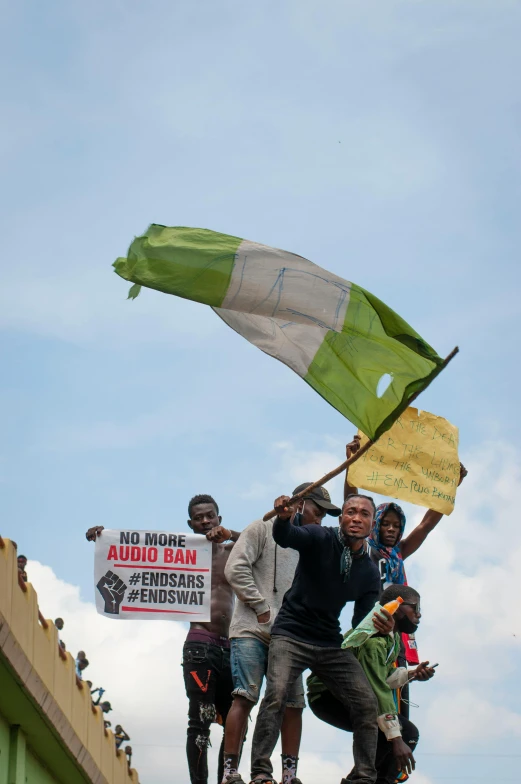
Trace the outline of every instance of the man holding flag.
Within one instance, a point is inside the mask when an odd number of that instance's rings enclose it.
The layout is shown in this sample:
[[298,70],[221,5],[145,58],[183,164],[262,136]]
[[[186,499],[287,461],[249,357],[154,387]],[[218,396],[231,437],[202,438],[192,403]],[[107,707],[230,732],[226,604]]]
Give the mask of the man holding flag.
[[[340,614],[347,601],[354,601],[353,628],[374,608],[380,592],[379,572],[367,555],[364,541],[369,533],[374,517],[374,503],[370,497],[353,496],[343,507],[339,527],[308,525],[298,527],[290,524],[294,511],[287,496],[278,497],[274,505],[277,517],[273,525],[273,538],[280,547],[298,550],[300,558],[292,586],[285,596],[271,632],[266,694],[260,708],[253,738],[252,757],[252,780],[257,783],[274,784],[270,758],[277,740],[288,696],[289,690],[305,669],[310,668],[336,695],[343,705],[349,706],[354,726],[353,749],[355,764],[350,780],[357,784],[371,784],[376,780],[375,760],[377,737],[377,701],[359,664],[350,650],[341,649],[342,638],[339,622]],[[373,622],[376,630],[386,635],[395,627],[392,617],[386,612],[385,620],[375,614]]]

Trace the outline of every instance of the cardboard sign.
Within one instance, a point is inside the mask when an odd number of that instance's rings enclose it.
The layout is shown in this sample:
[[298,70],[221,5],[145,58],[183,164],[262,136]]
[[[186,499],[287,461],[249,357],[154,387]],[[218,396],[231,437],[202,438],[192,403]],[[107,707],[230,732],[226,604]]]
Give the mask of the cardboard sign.
[[[453,510],[460,472],[458,452],[458,429],[444,418],[410,407],[398,419],[363,456],[350,467],[348,475],[350,484],[371,491],[432,509],[449,516]],[[362,446],[368,441],[367,437],[359,431]]]
[[95,555],[95,590],[97,611],[106,617],[117,619],[151,619],[210,622],[212,551],[212,544],[202,535],[135,530],[104,530],[96,540]]

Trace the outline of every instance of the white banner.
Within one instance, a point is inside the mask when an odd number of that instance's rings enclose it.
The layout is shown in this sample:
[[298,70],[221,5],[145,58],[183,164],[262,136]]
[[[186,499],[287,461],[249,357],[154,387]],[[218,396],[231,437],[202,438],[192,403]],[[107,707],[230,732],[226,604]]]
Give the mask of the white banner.
[[164,619],[193,622],[210,622],[211,597],[212,544],[202,535],[135,530],[115,530],[105,529],[96,540],[95,555],[95,590],[97,611],[106,617],[117,619]]

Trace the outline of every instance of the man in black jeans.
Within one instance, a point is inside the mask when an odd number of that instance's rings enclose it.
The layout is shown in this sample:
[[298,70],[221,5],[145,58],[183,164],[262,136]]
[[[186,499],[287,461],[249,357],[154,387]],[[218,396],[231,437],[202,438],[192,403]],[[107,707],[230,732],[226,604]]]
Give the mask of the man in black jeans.
[[[209,623],[192,622],[183,649],[183,670],[186,693],[189,700],[187,740],[186,751],[191,784],[207,784],[208,778],[207,751],[210,744],[210,728],[212,723],[218,721],[224,725],[227,713],[231,705],[233,685],[230,664],[230,643],[228,637],[229,627],[234,605],[234,593],[224,575],[224,569],[233,544],[222,544],[230,539],[234,543],[240,535],[223,527],[217,504],[210,495],[197,495],[189,501],[188,510],[189,517],[188,524],[194,533],[204,535],[213,544],[212,553],[211,619]],[[103,527],[97,526],[87,530],[86,539],[92,541],[102,534]],[[223,744],[219,756],[217,780],[219,784],[223,778]]]
[[[339,527],[311,526],[294,527],[290,522],[293,511],[287,496],[278,497],[274,505],[278,515],[273,526],[273,537],[279,546],[297,549],[300,557],[292,586],[285,596],[271,633],[266,693],[260,708],[253,738],[252,757],[252,781],[277,784],[273,778],[270,758],[277,741],[289,689],[303,671],[309,667],[350,711],[353,721],[353,749],[355,765],[347,780],[355,784],[373,784],[376,779],[375,760],[377,740],[377,704],[375,696],[360,665],[351,651],[341,648],[342,638],[339,622],[340,613],[348,601],[355,601],[352,625],[356,626],[372,610],[380,592],[380,579],[378,570],[367,555],[364,542],[370,531],[375,511],[374,503],[370,497],[359,495],[347,499],[343,506]],[[375,615],[373,622],[377,631],[387,635],[394,627],[392,617],[386,612],[385,620]]]
[[[213,722],[221,723],[223,727],[232,701],[233,686],[230,663],[230,643],[228,635],[234,604],[234,592],[224,576],[224,569],[233,544],[222,544],[228,540],[237,541],[239,534],[222,527],[217,504],[210,495],[197,495],[188,504],[188,525],[194,533],[204,535],[213,542],[212,563],[211,618],[209,623],[191,623],[183,650],[183,670],[186,694],[189,700],[187,743],[186,750],[191,784],[208,784],[207,750],[210,743],[210,727]],[[219,784],[223,777],[224,732],[220,750],[217,780]]]

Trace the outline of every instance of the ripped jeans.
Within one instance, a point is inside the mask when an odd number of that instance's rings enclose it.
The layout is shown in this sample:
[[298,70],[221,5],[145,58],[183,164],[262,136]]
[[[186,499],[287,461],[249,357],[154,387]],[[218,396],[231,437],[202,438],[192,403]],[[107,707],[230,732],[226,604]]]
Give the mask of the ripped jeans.
[[[210,743],[210,726],[220,718],[223,727],[232,702],[232,693],[233,687],[230,664],[230,649],[210,642],[186,641],[183,650],[183,670],[186,693],[189,701],[187,739],[186,750],[191,784],[207,784],[208,778],[207,750]],[[223,780],[224,732],[220,750],[217,780],[219,784]]]

